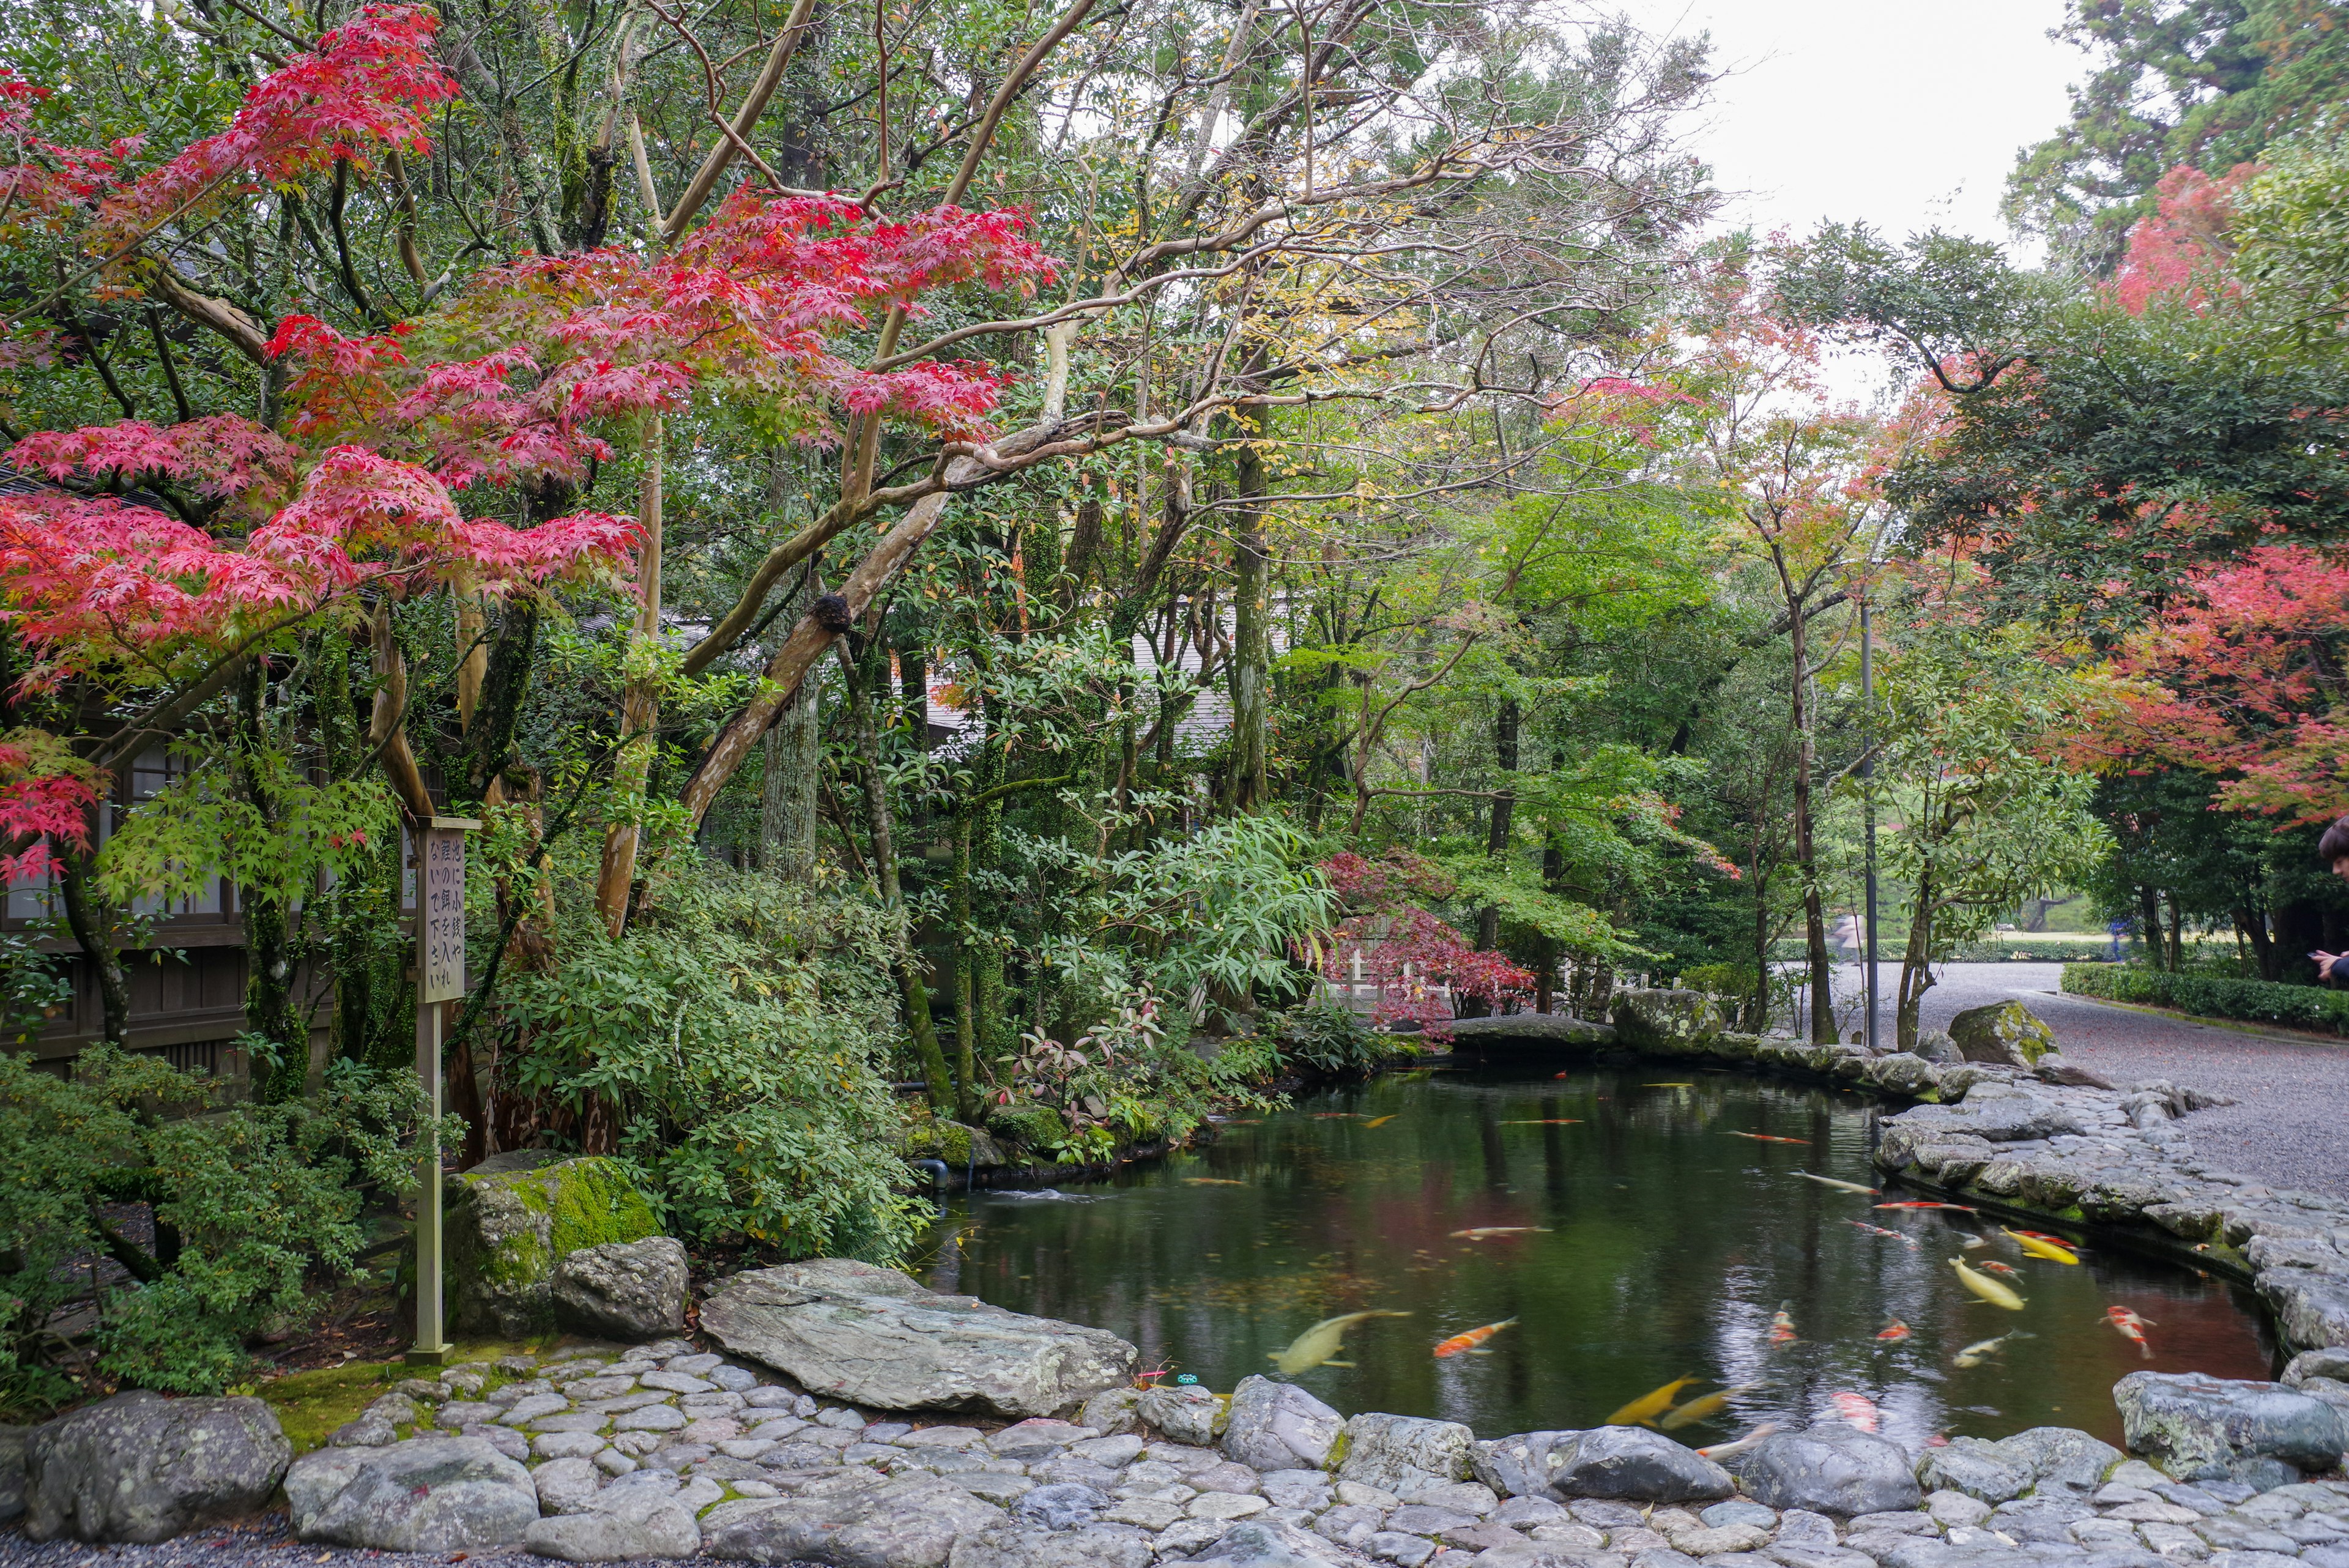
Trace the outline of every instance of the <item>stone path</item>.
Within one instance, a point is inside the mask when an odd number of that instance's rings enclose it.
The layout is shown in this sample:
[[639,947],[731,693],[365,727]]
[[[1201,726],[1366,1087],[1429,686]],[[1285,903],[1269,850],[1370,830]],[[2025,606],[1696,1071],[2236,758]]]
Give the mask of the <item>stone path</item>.
[[[1923,1025],[1942,1028],[1959,1010],[2019,999],[2054,1032],[2066,1058],[2116,1080],[2158,1078],[2230,1097],[2236,1105],[2195,1112],[2179,1124],[2209,1159],[2277,1185],[2349,1199],[2349,1130],[2342,1109],[2349,1106],[2349,1045],[2283,1040],[2127,1010],[2059,993],[2060,964],[1982,964],[1946,965],[1941,981],[1924,999]],[[1883,1028],[1889,1028],[1889,999],[1897,987],[1897,966],[1880,965]],[[1859,969],[1854,964],[1837,973],[1838,994],[1858,990]]]
[[[1393,1417],[1370,1417],[1335,1469],[1258,1469],[1233,1459],[1278,1424],[1212,1446],[1040,1418],[987,1433],[968,1426],[877,1419],[763,1382],[769,1375],[672,1341],[618,1360],[573,1355],[538,1366],[520,1357],[409,1384],[360,1421],[459,1431],[421,1443],[481,1443],[528,1459],[547,1521],[645,1516],[653,1499],[693,1520],[698,1539],[657,1552],[846,1568],[1140,1568],[1180,1563],[1247,1568],[2349,1568],[2349,1480],[2253,1487],[2218,1478],[2182,1483],[2081,1433],[2048,1428],[1995,1443],[1963,1438],[1910,1465],[1891,1445],[1841,1428],[1841,1464],[1748,1471],[1746,1489],[1778,1504],[1727,1495],[1731,1478],[1657,1434],[1616,1428],[1475,1444],[1465,1427]],[[205,1529],[154,1547],[90,1547],[0,1534],[0,1563],[44,1568],[235,1568],[264,1563],[452,1563],[450,1552],[347,1552],[287,1541],[281,1525]],[[311,1469],[420,1446],[404,1436],[389,1446],[321,1449]],[[1136,1399],[1128,1392],[1088,1402],[1106,1427],[1131,1422]],[[305,1534],[305,1484],[289,1476],[297,1538]],[[508,1549],[474,1548],[473,1560],[532,1561]],[[642,1553],[615,1550],[586,1560],[639,1561]]]

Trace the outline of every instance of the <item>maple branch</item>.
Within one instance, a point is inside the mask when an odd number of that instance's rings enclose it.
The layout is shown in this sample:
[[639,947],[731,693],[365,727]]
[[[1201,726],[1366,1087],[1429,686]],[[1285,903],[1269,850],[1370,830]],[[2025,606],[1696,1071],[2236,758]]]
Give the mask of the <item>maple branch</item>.
[[798,0],[788,20],[777,37],[761,74],[747,93],[730,125],[719,122],[728,139],[713,148],[687,186],[668,217],[660,223],[659,235],[663,242],[674,241],[705,203],[738,149],[747,150],[746,137],[754,128],[781,81],[812,14],[815,0]]
[[267,337],[248,315],[225,300],[196,292],[164,261],[148,257],[151,269],[145,277],[149,293],[160,302],[191,320],[214,330],[256,364],[268,365]]

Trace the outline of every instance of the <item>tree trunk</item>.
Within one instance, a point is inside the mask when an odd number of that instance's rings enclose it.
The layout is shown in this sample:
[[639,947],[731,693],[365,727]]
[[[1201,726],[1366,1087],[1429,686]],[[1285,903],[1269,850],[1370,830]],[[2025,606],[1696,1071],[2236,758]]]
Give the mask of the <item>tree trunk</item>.
[[[813,870],[817,848],[818,797],[823,752],[821,732],[822,670],[811,668],[792,701],[786,705],[764,739],[764,771],[761,798],[761,867],[787,881],[804,881]],[[804,604],[793,603],[784,612],[794,618]],[[799,597],[812,600],[814,591],[812,583]]]
[[[663,424],[657,412],[647,418],[644,448],[645,468],[640,489],[639,522],[642,532],[635,638],[649,642],[658,639],[662,597]],[[657,693],[651,677],[630,681],[623,696],[622,751],[615,768],[615,798],[623,811],[639,812],[657,742]],[[625,929],[630,892],[635,877],[642,829],[636,820],[607,824],[598,873],[595,903],[609,936],[617,940]]]
[[1930,870],[1920,875],[1896,1003],[1896,1039],[1899,1051],[1913,1052],[1918,1041],[1922,996],[1935,982],[1929,967],[1934,904]]
[[[244,1003],[247,1030],[274,1044],[278,1062],[264,1075],[255,1062],[252,1092],[256,1103],[277,1103],[298,1097],[307,1069],[307,1039],[295,1003],[289,912],[283,898],[258,889],[240,889],[248,965]],[[256,658],[247,663],[239,680],[235,709],[235,753],[239,789],[266,828],[274,829],[278,813],[274,792],[269,787],[263,756],[268,742],[264,725],[268,675],[267,660]]]
[[[879,896],[884,909],[902,922],[903,907],[894,840],[894,827],[881,758],[871,688],[879,683],[884,669],[877,643],[869,649],[862,669],[852,671],[848,688],[856,729],[861,787],[866,801],[869,836]],[[905,951],[892,956],[891,966],[900,988],[907,1032],[926,1081],[932,1112],[943,1116],[957,1109],[954,1083],[935,1030],[918,954],[912,947],[912,932],[900,927]]]
[[1832,971],[1826,947],[1823,902],[1816,864],[1811,793],[1816,752],[1808,701],[1806,619],[1800,606],[1790,599],[1792,670],[1790,714],[1796,739],[1796,754],[1793,783],[1793,800],[1798,870],[1802,880],[1811,1001],[1810,1039],[1815,1044],[1835,1044],[1836,1025],[1832,1002]]
[[[1512,826],[1515,797],[1505,778],[1491,803],[1488,822],[1487,857],[1496,873],[1506,873],[1506,858]],[[1518,765],[1520,707],[1513,697],[1500,702],[1495,717],[1495,762],[1501,774],[1514,774]],[[1476,945],[1477,950],[1493,950],[1497,947],[1498,908],[1488,905],[1480,912]]]
[[[110,936],[111,911],[89,882],[90,856],[66,849],[59,854],[59,888],[68,927],[97,977],[102,1011],[102,1026],[105,1041],[119,1047],[126,1045],[130,1001],[126,972]],[[110,809],[102,799],[96,810]],[[94,845],[98,836],[93,830],[90,838]]]
[[2148,885],[2139,885],[2137,888],[2141,938],[2149,965],[2157,971],[2165,968],[2163,931],[2157,889]]
[[1234,636],[1229,679],[1233,714],[1229,794],[1232,809],[1242,814],[1260,809],[1269,798],[1267,751],[1267,710],[1270,657],[1269,564],[1265,528],[1266,472],[1260,445],[1264,424],[1261,414],[1236,412],[1240,440],[1235,451],[1235,482],[1239,496],[1234,522]]
[[2171,972],[2180,972],[2182,966],[2182,913],[2175,892],[2166,895],[2170,916],[2168,938],[2168,968]]

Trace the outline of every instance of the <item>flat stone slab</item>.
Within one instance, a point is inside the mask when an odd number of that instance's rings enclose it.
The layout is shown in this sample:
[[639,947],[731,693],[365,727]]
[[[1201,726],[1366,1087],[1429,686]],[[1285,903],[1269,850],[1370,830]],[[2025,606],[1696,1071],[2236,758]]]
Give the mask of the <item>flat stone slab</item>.
[[702,1331],[730,1352],[782,1371],[811,1391],[874,1409],[968,1411],[1017,1419],[1071,1410],[1091,1395],[1128,1383],[1140,1357],[1134,1346],[1103,1331],[1014,1313],[968,1297],[936,1294],[900,1272],[846,1260],[826,1259],[737,1273],[703,1303]]

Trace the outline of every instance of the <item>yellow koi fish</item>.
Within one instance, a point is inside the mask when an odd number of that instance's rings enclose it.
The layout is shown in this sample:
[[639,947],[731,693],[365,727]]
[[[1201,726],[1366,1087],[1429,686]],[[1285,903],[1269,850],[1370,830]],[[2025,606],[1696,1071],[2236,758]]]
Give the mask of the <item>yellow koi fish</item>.
[[1955,1269],[1963,1286],[1978,1298],[2006,1310],[2022,1311],[2025,1303],[2023,1299],[2009,1287],[1995,1280],[1967,1267],[1961,1259],[1954,1257],[1949,1260]]
[[1720,1390],[1677,1406],[1663,1415],[1656,1424],[1663,1430],[1674,1430],[1719,1415],[1733,1396],[1751,1391],[1753,1385]]
[[2034,1337],[2025,1331],[2015,1331],[2007,1334],[1969,1345],[1957,1353],[1952,1363],[1960,1368],[1970,1368],[1979,1366],[1988,1357],[2001,1351],[2009,1341]]
[[1611,1426],[1652,1425],[1656,1417],[1669,1409],[1682,1388],[1701,1379],[1693,1375],[1676,1379],[1622,1407],[1608,1417],[1605,1424]]
[[2064,1264],[2077,1265],[2079,1258],[2065,1247],[2037,1236],[2016,1231],[2011,1229],[2002,1228],[2028,1255]]
[[1351,1326],[1372,1318],[1410,1316],[1410,1313],[1387,1311],[1368,1311],[1325,1319],[1303,1332],[1283,1351],[1267,1354],[1280,1372],[1293,1376],[1323,1365],[1350,1366],[1330,1359],[1340,1350],[1343,1334]]
[[1375,1128],[1396,1118],[1396,1114],[1389,1114],[1371,1119],[1365,1124],[1366,1128]]

